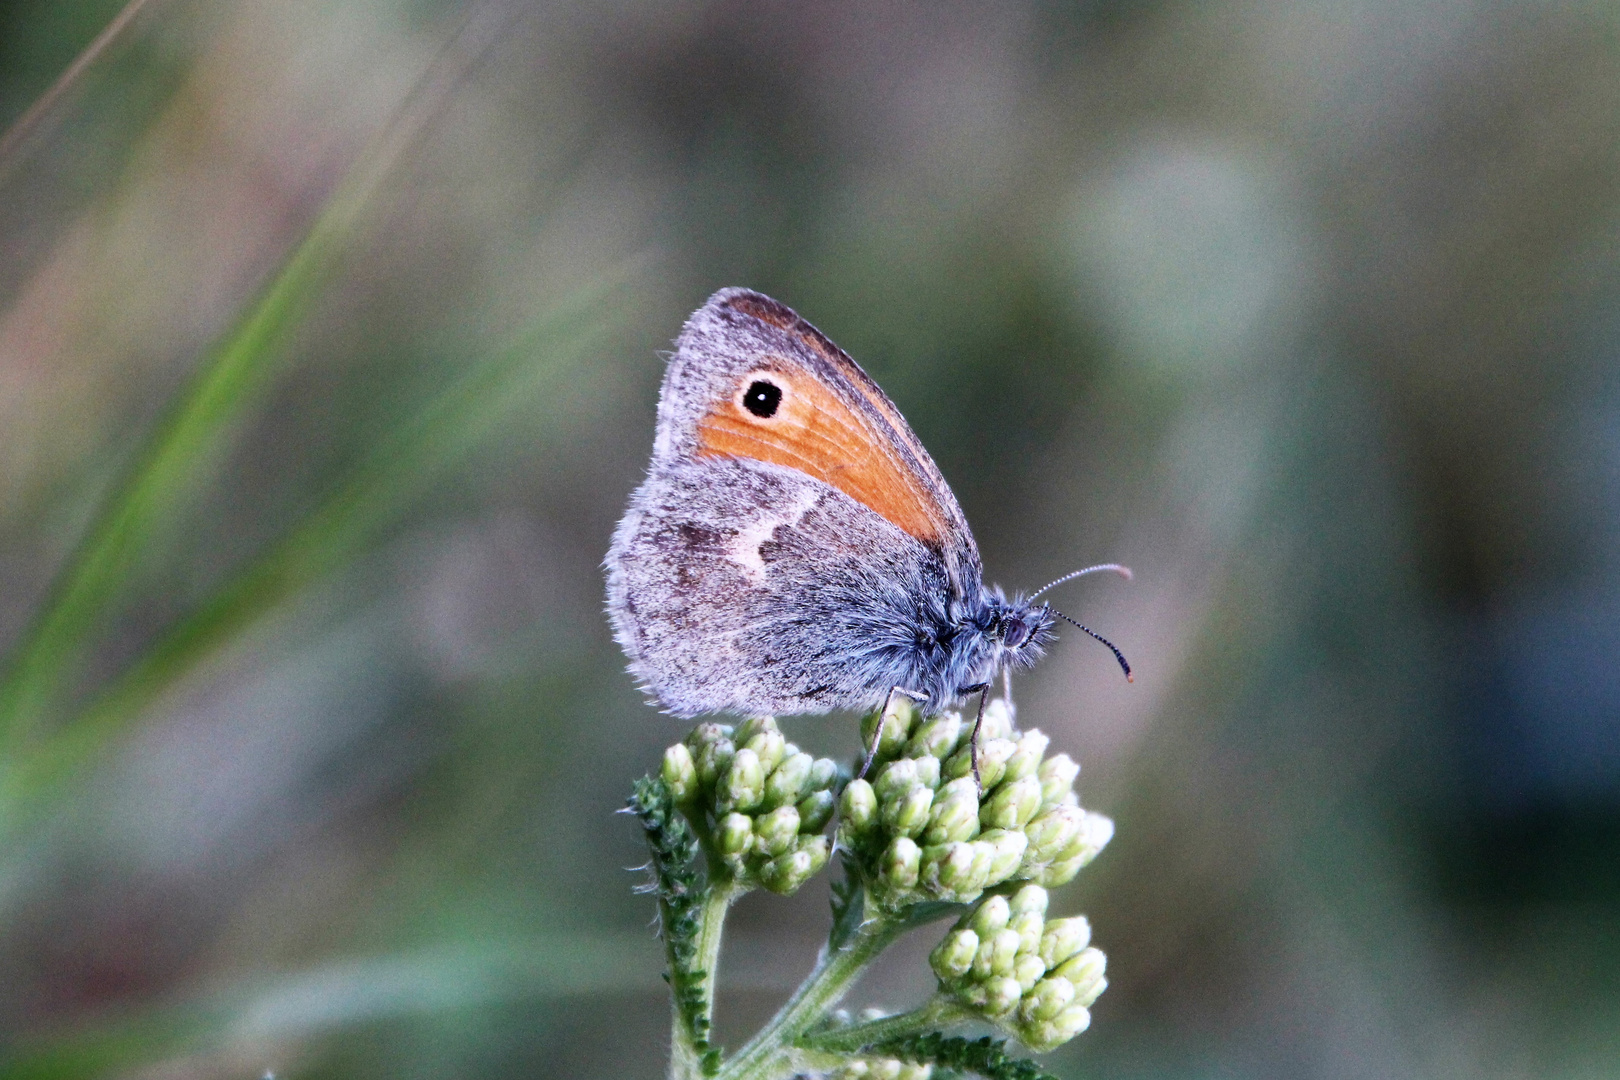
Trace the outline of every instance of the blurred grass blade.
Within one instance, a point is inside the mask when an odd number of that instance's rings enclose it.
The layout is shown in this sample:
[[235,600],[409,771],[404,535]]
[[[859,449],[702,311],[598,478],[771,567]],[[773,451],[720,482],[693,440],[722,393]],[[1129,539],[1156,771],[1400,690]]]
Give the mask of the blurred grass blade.
[[216,1057],[231,1064],[206,1072],[252,1075],[307,1040],[356,1024],[395,1021],[497,1002],[643,990],[654,981],[657,952],[641,934],[573,934],[561,937],[472,946],[438,946],[374,958],[343,961],[238,987],[200,993],[190,1000],[64,1031],[53,1037],[20,1040],[0,1052],[0,1080],[73,1080],[117,1073],[178,1058]]
[[514,408],[562,373],[604,327],[602,298],[622,280],[622,272],[584,290],[554,312],[538,320],[513,343],[482,362],[432,400],[417,416],[383,440],[322,504],[273,549],[222,587],[198,610],[165,635],[79,717],[16,758],[0,790],[0,829],[13,824],[17,809],[68,773],[154,698],[272,608],[345,562],[490,434]]
[[175,510],[194,483],[226,429],[241,416],[267,384],[284,352],[280,346],[329,276],[372,193],[466,64],[456,39],[422,77],[408,99],[362,151],[304,237],[245,316],[213,349],[188,387],[150,437],[118,488],[111,494],[61,571],[35,617],[9,652],[0,681],[0,767],[38,730],[68,669],[136,566],[156,525]]
[[0,178],[4,177],[16,158],[19,148],[70,89],[81,82],[86,72],[131,25],[150,0],[128,0],[124,7],[95,37],[52,84],[0,137]]

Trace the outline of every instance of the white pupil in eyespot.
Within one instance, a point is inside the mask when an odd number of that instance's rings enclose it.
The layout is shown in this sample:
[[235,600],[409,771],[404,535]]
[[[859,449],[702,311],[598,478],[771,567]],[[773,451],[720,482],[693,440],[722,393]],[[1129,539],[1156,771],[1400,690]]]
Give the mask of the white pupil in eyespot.
[[763,379],[753,381],[744,394],[743,404],[750,413],[761,418],[768,418],[776,413],[782,398],[782,390],[772,382]]

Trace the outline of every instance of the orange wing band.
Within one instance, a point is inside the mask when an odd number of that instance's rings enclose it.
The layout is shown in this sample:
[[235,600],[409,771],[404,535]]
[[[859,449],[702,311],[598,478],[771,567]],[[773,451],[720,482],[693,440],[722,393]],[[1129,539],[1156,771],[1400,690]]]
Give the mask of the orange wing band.
[[758,418],[743,408],[740,391],[715,404],[699,423],[699,455],[749,458],[792,468],[831,485],[921,541],[941,547],[948,527],[934,507],[933,497],[872,422],[802,369],[774,367],[767,360],[760,369],[783,388],[782,406],[770,418]]

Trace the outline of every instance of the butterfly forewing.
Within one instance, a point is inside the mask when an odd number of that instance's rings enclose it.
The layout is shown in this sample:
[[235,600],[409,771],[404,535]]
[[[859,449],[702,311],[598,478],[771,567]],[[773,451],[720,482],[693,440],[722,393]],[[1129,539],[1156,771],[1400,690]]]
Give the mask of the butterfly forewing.
[[[790,309],[756,293],[739,291],[711,302],[769,325],[788,355],[760,355],[758,368],[741,375],[724,395],[718,395],[698,422],[698,454],[749,458],[799,470],[839,490],[915,538],[942,551],[961,545],[970,562],[978,561],[962,514],[941,474],[894,405],[854,361]],[[780,389],[780,398],[767,415],[749,407],[748,394],[761,380]]]

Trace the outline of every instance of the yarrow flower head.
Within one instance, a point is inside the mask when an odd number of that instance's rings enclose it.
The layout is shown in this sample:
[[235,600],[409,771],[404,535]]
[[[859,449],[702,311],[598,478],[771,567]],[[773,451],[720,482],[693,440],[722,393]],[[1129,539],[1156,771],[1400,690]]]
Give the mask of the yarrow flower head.
[[700,724],[685,740],[666,749],[661,774],[677,805],[691,822],[711,855],[721,863],[737,885],[760,886],[784,895],[793,893],[825,865],[831,851],[823,831],[834,815],[840,769],[832,759],[816,759],[785,739],[773,718],[751,719],[736,727],[715,723]]
[[964,1008],[1015,1036],[1034,1051],[1043,1052],[1065,1043],[1090,1025],[1089,1007],[1106,987],[1104,953],[1090,945],[1090,926],[1083,916],[1047,920],[1047,890],[1029,883],[1008,897],[999,893],[986,897],[954,927],[929,957],[942,992]]
[[1065,754],[1045,757],[1049,739],[1038,730],[1017,731],[1009,703],[999,700],[988,703],[980,729],[975,777],[970,725],[955,711],[924,720],[910,703],[902,700],[863,721],[863,739],[875,748],[867,779],[854,779],[843,789],[838,842],[865,871],[877,906],[891,911],[919,901],[973,902],[987,889],[1009,882],[1030,881],[1049,887],[1066,883],[1106,845],[1114,829],[1109,818],[1082,810],[1072,787],[1080,768]]
[[[1051,1080],[1033,1062],[1007,1055],[1005,1041],[948,1034],[955,1025],[984,1020],[1038,1052],[1054,1049],[1090,1025],[1090,1006],[1105,987],[1105,962],[1083,917],[1047,919],[1048,887],[1066,883],[1111,840],[1113,823],[1081,807],[1073,787],[1080,768],[1066,754],[1047,755],[1048,738],[1037,730],[1018,730],[1008,701],[988,702],[977,737],[959,712],[925,717],[907,700],[865,718],[860,778],[791,744],[770,717],[733,725],[703,723],[665,753],[659,775],[639,781],[631,805],[647,835],[675,1006],[670,1075],[695,1080],[721,1075],[776,1080],[797,1074],[843,1080],[928,1080],[935,1076],[981,1075],[999,1080]],[[759,887],[790,895],[822,868],[835,848],[843,853],[844,878],[832,887],[832,928],[819,965],[768,1028],[730,1059],[710,1039],[724,912],[743,892]],[[939,990],[919,1008],[890,1015],[871,1009],[858,1021],[829,1011],[873,958],[914,927],[961,916],[930,956]],[[836,845],[825,833],[836,814]]]

